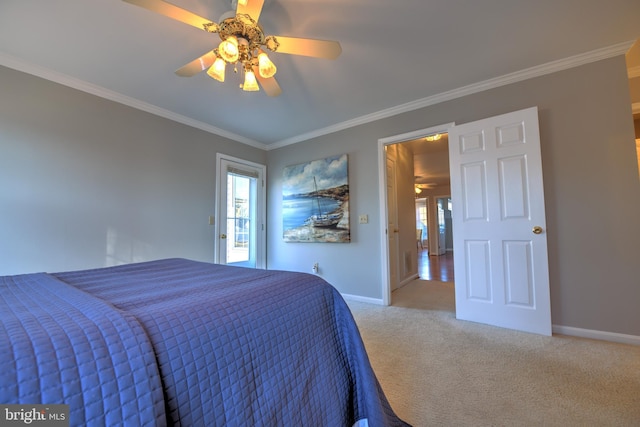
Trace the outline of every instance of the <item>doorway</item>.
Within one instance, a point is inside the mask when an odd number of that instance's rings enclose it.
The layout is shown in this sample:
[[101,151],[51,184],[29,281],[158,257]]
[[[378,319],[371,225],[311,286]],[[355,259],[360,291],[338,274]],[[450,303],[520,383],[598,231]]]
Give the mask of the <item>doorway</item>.
[[[455,315],[457,319],[465,320],[545,335],[551,335],[550,297],[544,200],[538,115],[537,106],[483,119],[457,126],[449,125],[441,131],[448,132],[455,143],[449,144],[451,195],[456,207],[453,215],[455,259]],[[438,130],[429,129],[379,140],[380,191],[384,190],[383,150],[386,145],[407,141]],[[385,258],[382,263],[383,283],[383,303],[389,306],[391,302]],[[383,252],[387,257],[386,236],[384,229]],[[381,204],[381,214],[385,219],[387,207]]]
[[[415,230],[402,234],[417,236],[418,230],[422,229],[422,242],[423,248],[420,247],[420,237],[413,242],[416,270],[436,264],[431,262],[433,258],[437,258],[437,238],[434,252],[431,247],[434,243],[432,236],[438,236],[437,223],[429,219],[437,218],[436,207],[436,196],[441,197],[449,196],[448,143],[446,143],[446,135],[453,122],[434,127],[379,140],[380,156],[380,165],[386,165],[387,157],[387,147],[396,145],[407,147],[410,152],[428,155],[433,163],[439,165],[436,170],[426,171],[416,166],[410,170],[399,170],[398,173],[405,175],[394,180],[405,185],[415,185],[415,199],[425,201],[422,210],[422,220],[419,216],[420,207],[416,204],[416,217],[405,222],[406,228],[411,224],[415,224]],[[390,260],[398,258],[398,254],[391,254],[392,249],[387,240],[395,230],[389,229],[388,222],[384,220],[382,234],[386,238],[382,245],[383,251],[382,258],[383,276],[389,280],[390,274],[396,271],[390,264]],[[391,304],[391,293],[393,289],[384,285],[382,299],[383,304],[387,305]],[[387,187],[389,183],[383,172],[379,177],[381,191],[385,192],[384,201],[388,198]],[[388,220],[388,211],[387,204],[381,203],[381,217]],[[409,211],[397,213],[407,215],[414,215]],[[419,278],[418,270],[413,279]],[[407,254],[403,251],[403,260]],[[434,148],[439,145],[438,151]],[[425,140],[429,136],[430,141]],[[432,137],[438,135],[437,139]],[[453,268],[451,261],[451,272]]]
[[[423,191],[416,191],[415,205],[416,209],[416,223],[418,279],[429,281],[454,282],[454,277],[452,226],[452,205],[450,196],[439,197],[423,196]],[[444,239],[434,237],[438,246],[430,253],[429,220],[428,210],[431,205],[435,205],[437,214],[436,228],[439,230],[444,227]]]
[[265,190],[264,186],[265,166],[219,154],[217,159],[218,177],[216,184],[216,229],[214,254],[216,263],[252,268],[265,268],[266,264],[265,255]]

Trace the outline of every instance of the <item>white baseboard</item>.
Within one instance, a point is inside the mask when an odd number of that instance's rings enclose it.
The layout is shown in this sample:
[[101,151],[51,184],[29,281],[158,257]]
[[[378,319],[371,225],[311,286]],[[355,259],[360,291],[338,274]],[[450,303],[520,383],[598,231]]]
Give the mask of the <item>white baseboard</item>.
[[[349,300],[367,303],[378,305],[384,305],[382,299],[376,298],[365,297],[356,295],[346,294],[341,294],[344,299]],[[406,278],[399,284],[398,289],[401,287],[406,285],[419,278],[419,276],[417,273],[407,278]]]
[[414,274],[406,278],[400,282],[397,289],[398,289],[414,281],[414,280],[419,278],[419,274],[417,273]]
[[629,335],[604,331],[592,330],[578,328],[559,325],[553,325],[552,328],[553,333],[565,335],[606,341],[640,346],[640,336]]
[[[558,334],[605,341],[640,346],[640,336],[631,335],[602,331],[585,329],[559,325],[552,325],[552,331],[554,334]],[[344,299],[378,305],[384,305],[382,299],[348,294],[341,294]]]
[[368,303],[378,305],[384,305],[382,299],[366,297],[356,295],[346,294],[341,294],[344,299],[346,300],[350,300],[360,302]]

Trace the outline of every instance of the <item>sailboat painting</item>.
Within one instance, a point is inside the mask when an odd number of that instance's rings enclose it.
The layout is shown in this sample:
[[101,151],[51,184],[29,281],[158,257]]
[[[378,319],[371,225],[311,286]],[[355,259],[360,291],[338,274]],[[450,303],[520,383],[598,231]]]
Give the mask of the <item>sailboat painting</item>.
[[282,206],[283,228],[283,238],[285,242],[317,242],[346,243],[350,242],[349,210],[348,155],[343,155],[331,157],[286,167],[283,171],[283,181],[282,185],[283,193]]

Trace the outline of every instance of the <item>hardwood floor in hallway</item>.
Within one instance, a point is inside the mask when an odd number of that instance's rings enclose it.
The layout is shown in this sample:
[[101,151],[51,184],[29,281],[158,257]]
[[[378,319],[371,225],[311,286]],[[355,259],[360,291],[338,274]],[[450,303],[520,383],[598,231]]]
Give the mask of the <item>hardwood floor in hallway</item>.
[[420,250],[418,254],[418,266],[419,278],[393,291],[392,296],[392,306],[429,310],[444,311],[450,312],[451,316],[455,317],[454,265],[452,251],[440,256],[429,256],[426,250]]
[[454,282],[454,273],[453,252],[447,252],[443,255],[437,256],[430,256],[425,248],[418,251],[418,272],[421,280],[436,280],[446,282]]

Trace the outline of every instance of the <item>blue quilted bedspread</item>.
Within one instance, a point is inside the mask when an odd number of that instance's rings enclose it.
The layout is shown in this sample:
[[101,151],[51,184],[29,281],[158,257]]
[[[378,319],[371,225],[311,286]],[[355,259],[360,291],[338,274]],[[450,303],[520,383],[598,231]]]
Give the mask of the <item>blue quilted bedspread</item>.
[[[51,330],[36,325],[30,336],[44,335],[42,349],[31,350],[17,338],[3,335],[14,348],[2,351],[0,364],[14,358],[12,371],[0,377],[0,400],[69,403],[73,425],[75,414],[89,420],[103,409],[87,410],[84,386],[97,389],[95,402],[117,394],[123,407],[117,415],[125,421],[133,413],[141,419],[126,425],[137,425],[155,419],[158,425],[209,426],[349,426],[404,426],[391,409],[372,370],[357,328],[348,308],[336,290],[317,276],[301,273],[248,269],[175,259],[83,271],[22,277],[47,288],[36,306],[46,306],[45,300],[59,296],[60,308],[81,330],[87,326],[80,320],[94,309],[83,309],[75,300],[88,299],[96,310],[96,330],[109,329],[101,324],[105,316],[114,324],[116,318],[129,326],[131,336],[123,331],[116,347],[127,353],[135,340],[134,355],[114,354],[114,333],[102,333],[106,338],[86,337],[75,358],[92,359],[97,350],[101,359],[116,358],[111,364],[118,365],[126,358],[130,365],[121,371],[97,364],[86,370],[81,363],[66,375],[62,365],[48,384],[37,384],[41,379],[37,370],[47,357],[52,364],[65,365],[70,345],[47,343],[51,335],[71,335],[58,319]],[[58,315],[26,308],[12,311],[24,311],[29,323],[43,323],[42,319]],[[158,394],[159,380],[164,393],[164,409]],[[13,307],[23,297],[17,297],[4,303]],[[122,382],[129,395],[116,391]],[[40,294],[41,290],[20,290],[26,294]],[[20,322],[22,314],[17,312],[15,322]],[[99,340],[101,349],[92,347]],[[127,401],[137,408],[126,408]]]
[[121,312],[102,300],[87,294],[46,274],[0,277],[0,404],[68,404],[70,409],[71,425],[136,426],[166,425],[162,387],[152,347],[143,328],[133,315]]

